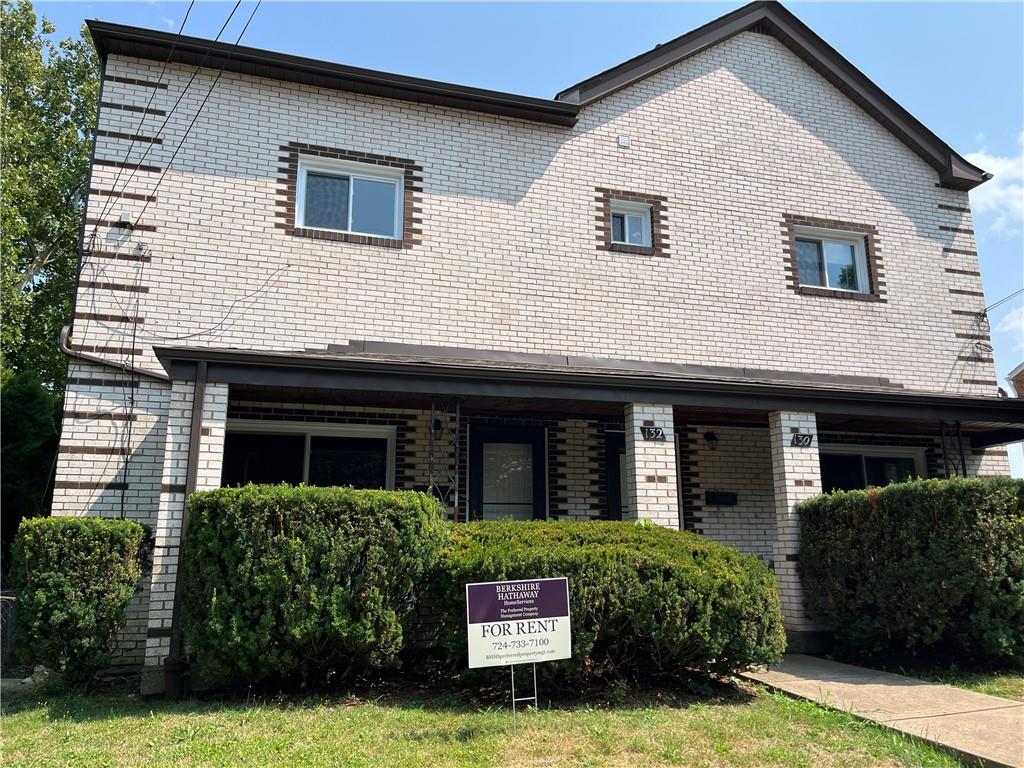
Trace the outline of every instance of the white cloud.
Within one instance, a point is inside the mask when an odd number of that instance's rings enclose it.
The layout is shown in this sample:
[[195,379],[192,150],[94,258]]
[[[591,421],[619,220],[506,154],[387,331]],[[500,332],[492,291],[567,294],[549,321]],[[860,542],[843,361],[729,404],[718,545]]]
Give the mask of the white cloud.
[[1018,137],[1019,150],[1016,157],[1002,157],[990,154],[984,149],[965,155],[968,161],[993,174],[993,178],[970,192],[972,210],[977,215],[993,215],[991,230],[1009,236],[1019,233],[1024,221],[1024,131]]
[[1013,347],[1015,351],[1019,351],[1024,350],[1024,306],[1019,306],[1011,309],[997,322],[994,328],[995,332],[1009,334],[1013,340]]

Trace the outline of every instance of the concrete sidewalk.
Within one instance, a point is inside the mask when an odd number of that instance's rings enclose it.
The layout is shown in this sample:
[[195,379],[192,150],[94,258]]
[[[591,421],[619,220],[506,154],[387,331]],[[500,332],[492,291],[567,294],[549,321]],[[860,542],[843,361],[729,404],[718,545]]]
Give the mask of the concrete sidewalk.
[[1024,703],[804,655],[792,654],[785,657],[783,662],[765,671],[747,673],[746,678],[792,695],[811,700],[923,739],[992,765],[1024,768]]

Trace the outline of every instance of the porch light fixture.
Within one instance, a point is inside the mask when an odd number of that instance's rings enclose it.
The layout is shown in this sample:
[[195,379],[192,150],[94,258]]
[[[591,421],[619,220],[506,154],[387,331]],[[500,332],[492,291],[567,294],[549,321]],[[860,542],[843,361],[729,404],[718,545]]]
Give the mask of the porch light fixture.
[[708,431],[704,433],[703,437],[709,450],[716,450],[718,443],[718,438],[716,434],[712,431]]

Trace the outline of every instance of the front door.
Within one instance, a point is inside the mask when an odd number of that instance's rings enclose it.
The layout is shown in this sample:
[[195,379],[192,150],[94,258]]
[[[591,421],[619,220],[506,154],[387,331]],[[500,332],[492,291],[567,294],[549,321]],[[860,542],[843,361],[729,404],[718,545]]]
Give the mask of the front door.
[[610,431],[605,433],[605,459],[608,517],[612,520],[622,520],[628,506],[626,476],[625,468],[626,462],[625,437],[624,433]]
[[492,427],[470,426],[470,518],[487,520],[508,519],[530,520],[546,518],[546,499],[544,429],[539,427]]

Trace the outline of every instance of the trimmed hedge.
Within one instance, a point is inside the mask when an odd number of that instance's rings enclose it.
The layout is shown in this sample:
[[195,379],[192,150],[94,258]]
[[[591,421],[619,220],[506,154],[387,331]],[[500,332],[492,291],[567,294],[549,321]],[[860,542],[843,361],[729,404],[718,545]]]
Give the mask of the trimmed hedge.
[[920,480],[879,488],[822,495],[801,504],[801,570],[806,603],[811,616],[835,637],[840,649],[848,654],[898,656],[953,655],[957,658],[1024,663],[1024,481],[1007,478]]
[[423,493],[304,487],[252,485],[193,494],[189,499],[189,533],[183,556],[184,578],[183,619],[186,641],[208,680],[215,682],[277,680],[325,680],[332,676],[396,665],[406,636],[402,625],[414,606],[414,589],[427,569],[432,567],[444,539],[444,523],[438,501]]
[[46,517],[25,519],[21,522],[13,547],[13,573],[18,591],[15,629],[18,655],[26,664],[42,664],[64,676],[70,686],[80,688],[88,684],[97,670],[105,666],[117,631],[124,624],[126,604],[135,593],[142,573],[142,550],[147,534],[141,525],[133,521],[101,518]]
[[604,521],[558,522],[494,521],[454,525],[433,582],[446,609],[442,618],[449,663],[459,670],[466,664],[465,583],[564,576],[569,579],[574,658],[544,665],[544,674],[568,682],[583,683],[646,675],[680,676],[693,671],[733,672],[751,664],[779,661],[786,643],[773,573],[757,559],[693,534],[651,525]]

